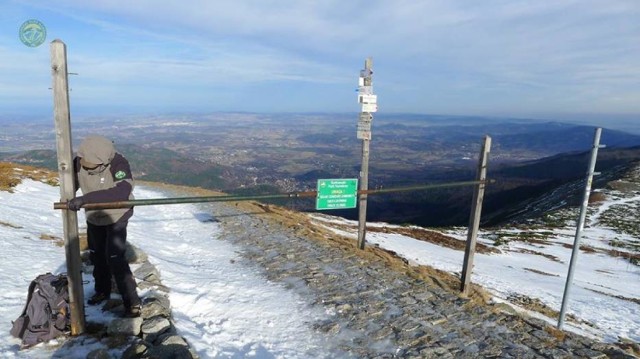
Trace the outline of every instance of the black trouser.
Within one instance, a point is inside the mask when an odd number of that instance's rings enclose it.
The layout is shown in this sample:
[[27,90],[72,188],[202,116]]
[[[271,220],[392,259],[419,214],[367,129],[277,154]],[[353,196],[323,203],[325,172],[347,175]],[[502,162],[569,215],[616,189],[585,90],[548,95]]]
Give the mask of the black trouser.
[[90,251],[90,258],[94,266],[93,275],[95,282],[95,289],[96,293],[103,293],[107,295],[111,294],[111,274],[114,277],[118,290],[122,296],[124,306],[127,308],[141,303],[140,299],[136,291],[136,283],[131,271],[130,267],[125,257],[128,220],[109,225],[100,226],[87,223],[87,229],[88,243]]

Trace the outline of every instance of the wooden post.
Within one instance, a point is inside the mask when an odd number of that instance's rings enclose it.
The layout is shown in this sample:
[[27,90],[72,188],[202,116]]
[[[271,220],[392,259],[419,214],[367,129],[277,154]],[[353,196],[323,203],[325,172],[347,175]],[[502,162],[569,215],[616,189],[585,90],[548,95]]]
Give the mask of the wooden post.
[[[50,45],[52,73],[52,84],[54,104],[54,117],[56,134],[57,156],[60,181],[60,191],[61,201],[65,202],[75,197],[70,117],[66,45],[60,40],[55,39]],[[84,299],[83,292],[77,215],[75,211],[63,210],[62,214],[69,288],[71,323],[71,334],[75,336],[84,333],[85,329]]]
[[473,266],[473,259],[475,252],[476,242],[480,221],[484,194],[488,160],[488,155],[490,151],[491,143],[491,136],[485,136],[483,145],[481,151],[477,171],[476,181],[481,181],[476,187],[473,197],[466,246],[461,279],[461,291],[464,296],[468,295],[470,284],[470,279]]
[[[361,77],[362,82],[359,87],[359,101],[363,106],[358,125],[358,130],[357,137],[363,140],[362,145],[362,160],[359,184],[359,188],[362,192],[368,190],[369,153],[371,134],[371,123],[373,116],[371,113],[376,111],[377,105],[377,101],[372,91],[372,58],[368,57],[365,61],[365,68],[361,72]],[[367,193],[359,194],[358,201],[359,211],[358,234],[358,248],[363,250],[365,246],[366,236],[366,222],[367,200]]]

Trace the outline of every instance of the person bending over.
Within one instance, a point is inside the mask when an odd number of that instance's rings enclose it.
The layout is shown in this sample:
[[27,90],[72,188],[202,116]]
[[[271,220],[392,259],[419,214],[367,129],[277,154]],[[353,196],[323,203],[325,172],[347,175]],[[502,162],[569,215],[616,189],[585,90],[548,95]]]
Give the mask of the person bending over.
[[[111,276],[113,275],[119,292],[122,296],[125,317],[138,317],[141,313],[141,301],[136,290],[136,283],[125,255],[128,220],[133,216],[133,207],[118,209],[85,209],[87,225],[87,234],[91,260],[94,266],[93,275],[95,282],[95,293],[88,301],[88,305],[97,305],[110,298],[111,290]],[[77,211],[84,205],[94,203],[124,201],[133,199],[134,182],[128,160],[116,151],[112,141],[102,136],[90,135],[83,140],[74,159],[75,189],[80,188],[83,195],[68,201],[68,210]]]

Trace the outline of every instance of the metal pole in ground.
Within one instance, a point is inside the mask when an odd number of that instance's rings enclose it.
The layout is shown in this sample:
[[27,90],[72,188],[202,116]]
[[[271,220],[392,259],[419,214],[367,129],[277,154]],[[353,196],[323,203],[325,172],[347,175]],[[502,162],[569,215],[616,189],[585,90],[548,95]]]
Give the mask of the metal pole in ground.
[[[365,60],[365,68],[360,72],[358,95],[359,102],[362,106],[357,128],[357,138],[362,140],[362,161],[360,174],[359,187],[360,191],[368,191],[368,183],[369,153],[371,135],[371,124],[373,117],[372,113],[377,112],[377,97],[373,94],[372,81],[372,58],[370,57]],[[358,202],[359,211],[358,232],[358,249],[364,249],[365,245],[366,229],[367,193],[359,193]]]
[[471,284],[470,280],[473,267],[473,261],[475,250],[481,215],[482,206],[486,182],[488,155],[490,151],[491,143],[491,136],[485,136],[480,155],[477,171],[477,175],[476,180],[480,182],[476,187],[473,197],[465,253],[461,278],[461,291],[464,296],[467,296]]
[[[56,137],[58,168],[60,180],[60,195],[62,201],[67,201],[75,197],[70,117],[66,45],[60,40],[54,40],[50,45],[52,76],[52,85],[54,104],[54,116]],[[75,211],[62,210],[64,238],[69,286],[70,313],[71,319],[71,334],[75,336],[84,333],[85,327],[84,299],[83,293],[77,215]]]
[[[215,196],[188,197],[168,198],[144,199],[110,202],[105,202],[84,204],[82,208],[91,210],[102,209],[108,209],[125,208],[137,206],[162,205],[193,203],[224,202],[236,202],[254,200],[260,200],[282,198],[293,198],[312,197],[316,196],[317,191],[308,191],[306,192],[296,192],[283,194],[248,196],[221,195]],[[67,209],[68,203],[64,202],[55,202],[53,209]]]
[[[291,199],[309,197],[318,197],[318,191],[307,191],[305,192],[295,192],[280,194],[248,196],[224,195],[211,196],[191,197],[165,198],[129,200],[125,201],[107,202],[84,204],[82,208],[94,210],[101,209],[107,209],[124,208],[136,206],[163,205],[194,203],[225,202],[232,202],[249,201],[282,198],[287,198]],[[358,191],[358,194],[367,194],[369,195],[376,194],[424,190],[429,189],[458,187],[476,185],[482,183],[478,181],[462,181],[460,182],[454,182],[435,184],[431,184],[369,190],[363,191]],[[68,202],[54,202],[53,209],[67,209]],[[496,182],[493,180],[489,180],[485,182],[491,183]]]
[[567,278],[565,286],[561,308],[557,328],[562,329],[566,312],[566,308],[569,298],[574,275],[575,265],[578,256],[581,238],[587,211],[589,198],[590,196],[593,176],[598,174],[594,172],[599,148],[603,148],[604,146],[600,144],[601,128],[596,128],[591,153],[589,168],[587,174],[585,189],[579,217],[572,252]]

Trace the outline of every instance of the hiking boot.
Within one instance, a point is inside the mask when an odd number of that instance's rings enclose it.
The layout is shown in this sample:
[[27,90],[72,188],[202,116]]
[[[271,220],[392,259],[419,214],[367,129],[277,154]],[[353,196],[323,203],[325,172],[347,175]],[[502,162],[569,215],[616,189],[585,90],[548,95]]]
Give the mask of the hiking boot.
[[108,299],[109,299],[110,295],[103,293],[96,293],[88,300],[88,304],[91,305],[95,305],[99,304]]
[[133,318],[140,317],[141,315],[142,306],[140,304],[132,306],[129,308],[125,308],[124,315],[125,318]]

